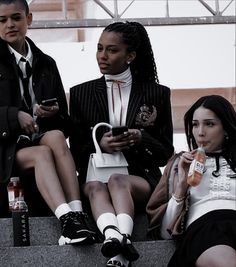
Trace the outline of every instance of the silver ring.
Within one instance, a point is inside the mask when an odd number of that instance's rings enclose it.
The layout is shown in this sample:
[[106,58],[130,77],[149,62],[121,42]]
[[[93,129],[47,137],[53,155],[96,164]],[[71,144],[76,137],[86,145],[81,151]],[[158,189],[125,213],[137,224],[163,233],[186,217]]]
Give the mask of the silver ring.
[[34,124],[34,128],[37,128],[38,127],[37,124]]
[[130,140],[129,146],[134,146],[135,144],[134,140],[132,140],[134,139]]

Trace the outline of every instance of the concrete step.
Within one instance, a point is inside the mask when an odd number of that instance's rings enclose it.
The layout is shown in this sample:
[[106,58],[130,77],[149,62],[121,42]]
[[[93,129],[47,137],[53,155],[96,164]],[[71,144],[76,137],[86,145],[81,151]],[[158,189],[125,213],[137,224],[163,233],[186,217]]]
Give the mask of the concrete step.
[[[101,243],[97,243],[92,245],[82,246],[72,246],[68,245],[64,246],[58,246],[58,239],[60,235],[60,222],[54,217],[29,217],[30,237],[31,246],[27,247],[13,247],[13,242],[12,219],[10,218],[0,219],[0,266],[3,267],[25,267],[29,266],[40,267],[60,266],[64,267],[68,266],[85,267],[104,267],[107,259],[102,256],[101,251]],[[149,241],[146,234],[148,222],[145,214],[137,214],[134,221],[133,241],[140,254],[140,258],[132,264],[132,267],[166,267],[169,260],[174,251],[175,246],[173,241]]]
[[[50,245],[57,245],[61,233],[60,224],[59,220],[55,217],[29,217],[30,238],[31,246]],[[0,246],[8,247],[13,246],[13,240],[12,219],[10,218],[4,218],[0,220],[0,229],[5,229],[0,231]],[[133,241],[142,241],[147,240],[146,232],[148,223],[147,218],[145,214],[137,214],[134,221]]]
[[[69,246],[71,245],[61,246],[54,245],[46,246],[35,246],[16,248],[18,247],[0,247],[0,266],[3,267],[52,267],[58,266],[67,267],[105,267],[107,259],[103,257],[100,251],[101,247],[101,244],[93,244],[95,245],[81,246]],[[132,267],[166,267],[169,260],[174,251],[175,247],[173,241],[144,241],[142,242],[134,242],[135,246],[140,254],[140,258],[136,261],[132,263]]]

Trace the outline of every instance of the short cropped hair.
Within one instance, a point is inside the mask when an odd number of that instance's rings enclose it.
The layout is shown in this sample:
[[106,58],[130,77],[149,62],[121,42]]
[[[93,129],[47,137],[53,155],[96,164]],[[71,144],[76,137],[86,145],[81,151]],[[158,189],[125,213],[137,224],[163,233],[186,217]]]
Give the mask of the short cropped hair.
[[3,4],[7,5],[12,4],[19,3],[24,9],[27,16],[29,13],[29,6],[27,1],[25,0],[0,0],[0,5]]

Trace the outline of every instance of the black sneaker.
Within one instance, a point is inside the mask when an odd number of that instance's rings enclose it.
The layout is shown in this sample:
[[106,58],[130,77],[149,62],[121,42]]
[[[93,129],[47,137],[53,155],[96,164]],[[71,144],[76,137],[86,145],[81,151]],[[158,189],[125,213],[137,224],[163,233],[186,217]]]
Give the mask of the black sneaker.
[[89,230],[82,219],[80,219],[76,212],[70,212],[60,217],[61,224],[62,230],[62,234],[59,240],[59,245],[72,244],[78,244],[76,243],[85,244],[90,244],[94,243],[94,239],[93,232]]
[[96,243],[100,243],[104,241],[104,237],[100,232],[95,222],[91,216],[84,212],[75,212],[76,215],[78,220],[80,220],[85,224],[87,228],[91,233],[94,238],[94,242]]

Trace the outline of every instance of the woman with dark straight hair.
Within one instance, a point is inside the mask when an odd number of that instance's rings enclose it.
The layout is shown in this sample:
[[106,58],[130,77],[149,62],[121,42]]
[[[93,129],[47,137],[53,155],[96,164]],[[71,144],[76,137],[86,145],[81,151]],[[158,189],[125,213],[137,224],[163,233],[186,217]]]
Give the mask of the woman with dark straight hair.
[[[168,164],[161,180],[152,195],[147,206],[147,210],[150,222],[149,232],[153,237],[168,239],[173,238],[177,240],[177,248],[167,267],[235,267],[236,261],[236,113],[231,103],[223,97],[218,95],[211,95],[202,97],[195,102],[186,113],[184,117],[185,128],[189,152],[185,151],[173,157]],[[201,169],[203,174],[199,184],[192,185],[188,180],[190,166],[192,162],[197,162],[198,166],[198,173]],[[200,145],[205,150],[206,154],[205,164],[198,162],[195,156]]]

